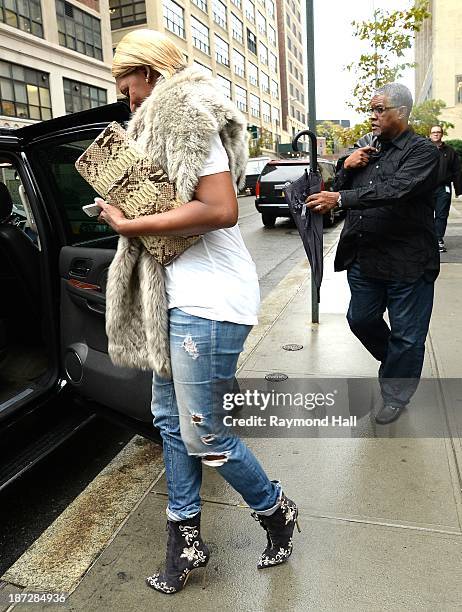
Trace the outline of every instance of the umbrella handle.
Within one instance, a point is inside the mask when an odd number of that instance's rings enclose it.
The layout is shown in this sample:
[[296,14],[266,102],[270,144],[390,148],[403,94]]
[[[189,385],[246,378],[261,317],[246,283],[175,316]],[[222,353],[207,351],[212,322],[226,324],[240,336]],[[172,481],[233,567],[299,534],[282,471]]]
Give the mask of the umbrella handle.
[[311,161],[311,165],[313,172],[316,172],[318,168],[317,157],[317,138],[314,132],[306,129],[299,132],[295,135],[292,141],[292,148],[294,151],[298,151],[298,142],[301,137],[305,135],[308,135],[311,141],[312,147]]

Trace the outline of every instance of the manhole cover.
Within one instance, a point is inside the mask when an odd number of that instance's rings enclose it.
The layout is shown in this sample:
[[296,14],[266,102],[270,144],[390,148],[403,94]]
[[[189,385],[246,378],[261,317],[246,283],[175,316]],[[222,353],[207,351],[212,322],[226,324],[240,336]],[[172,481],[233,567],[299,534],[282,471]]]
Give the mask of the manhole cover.
[[302,349],[303,349],[303,345],[299,344],[291,343],[292,344],[287,344],[282,346],[283,349],[287,351],[298,351]]
[[287,375],[283,373],[271,373],[266,375],[265,374],[265,379],[272,382],[276,382],[283,381],[288,379]]

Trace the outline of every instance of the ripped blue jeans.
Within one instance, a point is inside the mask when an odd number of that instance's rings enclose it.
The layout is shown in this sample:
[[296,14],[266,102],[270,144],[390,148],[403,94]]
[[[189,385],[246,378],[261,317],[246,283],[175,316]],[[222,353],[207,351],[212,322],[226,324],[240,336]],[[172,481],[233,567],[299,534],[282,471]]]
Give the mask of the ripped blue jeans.
[[153,374],[152,407],[154,425],[161,431],[168,489],[168,519],[177,521],[191,518],[201,510],[200,492],[203,464],[216,468],[231,486],[240,493],[247,504],[255,511],[262,514],[272,514],[280,503],[281,487],[278,482],[270,480],[257,460],[241,439],[223,426],[217,399],[222,388],[232,389],[238,358],[251,327],[233,323],[210,320],[194,316],[173,307],[169,312],[170,349],[172,368],[172,379],[165,379]]

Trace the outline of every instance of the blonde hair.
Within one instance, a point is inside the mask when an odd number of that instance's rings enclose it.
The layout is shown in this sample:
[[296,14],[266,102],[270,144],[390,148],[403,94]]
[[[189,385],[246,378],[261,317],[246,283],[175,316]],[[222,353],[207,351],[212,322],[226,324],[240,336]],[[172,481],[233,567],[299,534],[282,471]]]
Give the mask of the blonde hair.
[[112,75],[117,78],[137,69],[145,67],[153,69],[167,79],[179,69],[187,66],[187,62],[179,48],[174,44],[168,36],[158,31],[149,29],[139,29],[127,33],[121,40],[117,46],[112,65]]

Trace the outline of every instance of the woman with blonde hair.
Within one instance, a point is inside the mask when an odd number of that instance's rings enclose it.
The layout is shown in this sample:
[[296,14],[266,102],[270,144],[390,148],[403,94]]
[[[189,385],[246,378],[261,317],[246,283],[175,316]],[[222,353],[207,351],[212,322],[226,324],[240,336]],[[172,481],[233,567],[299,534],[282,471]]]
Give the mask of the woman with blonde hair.
[[239,210],[235,190],[244,183],[247,157],[247,133],[245,119],[230,101],[225,98],[215,80],[196,67],[187,65],[181,52],[166,35],[142,28],[127,34],[117,46],[112,68],[119,90],[128,97],[133,114],[127,131],[175,184],[182,206],[171,211],[129,220],[117,209],[98,199],[102,209],[100,217],[120,234],[118,250],[110,271],[111,291],[116,292],[125,257],[131,257],[137,237],[146,235],[185,236],[201,235],[201,239],[166,267],[149,268],[153,277],[142,281],[157,288],[153,298],[158,316],[151,320],[151,337],[155,336],[152,400],[153,422],[162,435],[168,492],[168,538],[165,570],[146,579],[148,585],[163,593],[175,593],[183,588],[192,569],[205,566],[209,559],[209,550],[200,535],[202,465],[213,466],[243,498],[267,533],[267,545],[257,564],[260,569],[284,563],[292,553],[292,536],[298,513],[295,503],[285,496],[279,482],[270,480],[252,453],[240,439],[224,427],[216,397],[225,389],[232,389],[238,358],[250,329],[257,321],[259,290],[255,266],[244,244],[237,223]]

